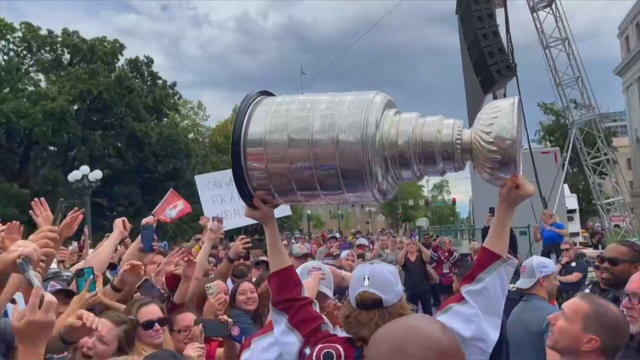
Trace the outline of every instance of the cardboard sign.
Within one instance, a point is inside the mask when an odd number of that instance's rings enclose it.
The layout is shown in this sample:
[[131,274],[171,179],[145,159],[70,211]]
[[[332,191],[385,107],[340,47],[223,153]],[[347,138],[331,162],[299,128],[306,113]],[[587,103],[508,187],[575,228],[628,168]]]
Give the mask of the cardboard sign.
[[[219,171],[194,176],[204,215],[209,217],[216,216],[224,217],[224,229],[228,230],[256,223],[253,219],[248,218],[244,216],[245,210],[245,205],[236,189],[231,169]],[[291,215],[291,208],[287,205],[280,205],[275,211],[276,218]]]

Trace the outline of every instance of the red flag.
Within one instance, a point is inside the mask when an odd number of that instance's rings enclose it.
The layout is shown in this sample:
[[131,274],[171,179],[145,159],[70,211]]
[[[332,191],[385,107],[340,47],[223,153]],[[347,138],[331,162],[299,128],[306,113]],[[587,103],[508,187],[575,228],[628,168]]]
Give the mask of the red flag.
[[160,221],[169,223],[173,222],[186,215],[192,212],[192,208],[190,204],[175,191],[171,188],[153,211],[152,214]]

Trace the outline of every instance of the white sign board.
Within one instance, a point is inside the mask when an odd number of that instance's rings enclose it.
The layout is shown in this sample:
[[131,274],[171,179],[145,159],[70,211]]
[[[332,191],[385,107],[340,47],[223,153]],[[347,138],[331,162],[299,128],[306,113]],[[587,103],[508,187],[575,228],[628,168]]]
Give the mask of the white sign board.
[[[231,169],[219,171],[194,176],[204,215],[209,217],[216,216],[224,217],[224,229],[228,230],[256,223],[257,222],[244,216],[245,210],[245,205],[236,189]],[[280,205],[275,211],[275,217],[281,217],[291,215],[291,208],[287,205]]]

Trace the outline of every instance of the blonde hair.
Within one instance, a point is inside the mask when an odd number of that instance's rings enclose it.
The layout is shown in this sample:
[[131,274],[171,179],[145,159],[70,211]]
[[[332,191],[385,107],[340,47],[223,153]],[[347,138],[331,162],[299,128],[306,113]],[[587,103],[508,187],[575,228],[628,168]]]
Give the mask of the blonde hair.
[[[160,308],[164,316],[166,317],[167,313],[165,309],[161,304],[150,298],[140,298],[130,301],[125,310],[125,314],[131,318],[131,324],[127,330],[127,336],[135,339],[133,349],[130,354],[130,358],[133,360],[143,359],[145,356],[159,350],[139,342],[135,334],[138,325],[137,316],[138,312],[144,307],[151,305],[154,305]],[[175,348],[169,332],[168,328],[164,330],[162,349],[176,350]]]
[[[347,301],[342,308],[341,316],[345,331],[354,338],[355,342],[360,346],[367,345],[370,338],[378,329],[387,323],[395,319],[412,313],[411,309],[404,297],[401,300],[390,306],[371,310],[361,310],[353,306],[350,301]],[[365,291],[363,291],[356,296],[356,304],[361,305],[370,305],[376,303],[382,303],[382,299],[378,295]]]

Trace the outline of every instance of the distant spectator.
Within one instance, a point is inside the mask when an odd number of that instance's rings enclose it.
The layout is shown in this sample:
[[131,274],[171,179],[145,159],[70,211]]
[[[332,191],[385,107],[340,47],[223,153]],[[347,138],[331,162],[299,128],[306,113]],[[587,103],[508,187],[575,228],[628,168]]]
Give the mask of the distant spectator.
[[[509,241],[509,254],[514,257],[518,259],[518,240],[516,235],[512,228],[510,228]],[[492,222],[494,217],[490,214],[488,214],[485,226],[481,230],[481,239],[483,243],[487,236]]]
[[557,266],[558,270],[558,280],[560,283],[560,288],[558,294],[558,302],[560,306],[569,299],[576,295],[583,287],[587,278],[588,266],[586,262],[583,258],[578,256],[573,242],[569,240],[562,243],[561,247],[562,255]]
[[555,260],[559,261],[561,254],[560,245],[568,234],[565,225],[557,221],[554,213],[549,210],[544,210],[541,217],[542,221],[541,225],[535,227],[534,232],[534,237],[536,242],[542,241],[543,245],[541,256],[551,258],[551,254],[555,254]]

